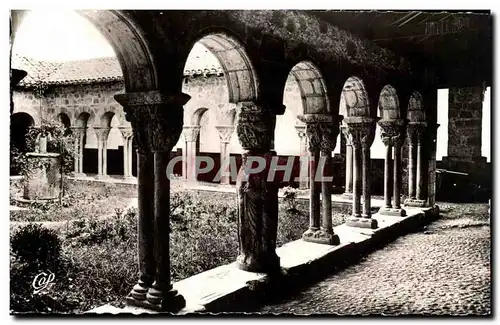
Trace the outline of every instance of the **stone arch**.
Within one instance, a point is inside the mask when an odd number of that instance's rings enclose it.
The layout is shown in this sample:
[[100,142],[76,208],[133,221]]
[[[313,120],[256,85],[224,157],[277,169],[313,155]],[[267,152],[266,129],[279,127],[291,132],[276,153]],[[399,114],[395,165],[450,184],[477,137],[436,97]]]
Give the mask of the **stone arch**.
[[308,60],[305,60],[298,63],[292,67],[290,74],[294,77],[298,84],[301,95],[303,107],[303,114],[325,113],[330,112],[330,106],[326,90],[325,82],[319,69],[314,63]]
[[21,152],[25,152],[27,148],[26,147],[26,135],[31,127],[35,125],[35,121],[33,117],[29,114],[25,112],[18,112],[11,115],[10,128],[10,142],[11,148],[15,147]]
[[401,113],[400,108],[398,96],[395,88],[390,85],[385,85],[382,89],[379,96],[378,104],[378,108],[380,113],[380,117],[385,120],[391,119],[398,119],[401,117]]
[[119,10],[77,10],[77,12],[93,24],[102,34],[111,45],[116,55],[121,67],[123,75],[125,88],[127,92],[150,90],[158,88],[158,78],[155,61],[146,41],[146,37],[142,31],[127,14],[126,12]]
[[229,102],[236,103],[243,101],[255,101],[258,97],[258,79],[253,65],[242,42],[230,32],[224,29],[206,29],[201,31],[189,48],[193,47],[195,43],[199,42],[203,45],[216,57],[220,64],[224,73],[227,83]]
[[40,125],[41,123],[41,118],[39,112],[35,109],[31,107],[27,106],[20,106],[20,107],[16,105],[14,108],[13,114],[20,113],[24,113],[30,116],[31,117],[33,121],[33,125]]
[[101,115],[99,119],[99,125],[102,127],[106,127],[111,128],[111,123],[116,114],[115,113],[110,111],[107,111]]
[[201,108],[196,109],[192,115],[190,120],[190,124],[188,125],[195,126],[200,126],[200,123],[201,119],[203,116],[209,109],[204,107],[199,107]]
[[355,116],[359,116],[370,117],[371,115],[369,104],[369,98],[365,87],[363,82],[360,78],[355,76],[351,76],[345,81],[341,96],[344,99],[346,107],[346,112],[348,117]]
[[62,112],[57,115],[57,121],[61,123],[66,129],[70,128],[71,124],[71,122],[69,116],[65,113]]
[[426,121],[426,116],[423,104],[423,98],[421,94],[417,91],[414,91],[411,95],[409,99],[408,104],[407,119],[411,122],[417,122]]
[[81,127],[87,127],[91,125],[94,119],[93,113],[88,113],[90,112],[82,111],[84,112],[79,112],[78,115],[74,115],[76,116],[76,121],[75,125]]

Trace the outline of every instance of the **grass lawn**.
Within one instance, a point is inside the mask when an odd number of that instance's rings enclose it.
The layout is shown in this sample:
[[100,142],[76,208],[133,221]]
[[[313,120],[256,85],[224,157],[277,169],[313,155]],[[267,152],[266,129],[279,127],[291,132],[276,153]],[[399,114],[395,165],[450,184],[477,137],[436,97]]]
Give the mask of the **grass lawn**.
[[[132,198],[137,197],[136,191],[133,187],[119,186],[110,183],[92,182],[70,182],[66,184],[65,194],[61,202],[33,203],[27,205],[28,211],[11,211],[10,216],[10,221],[27,221],[31,222],[46,221],[60,221],[75,220],[95,216],[106,216],[127,208]],[[14,198],[22,196],[21,182],[11,187],[10,192],[11,204],[18,205]]]

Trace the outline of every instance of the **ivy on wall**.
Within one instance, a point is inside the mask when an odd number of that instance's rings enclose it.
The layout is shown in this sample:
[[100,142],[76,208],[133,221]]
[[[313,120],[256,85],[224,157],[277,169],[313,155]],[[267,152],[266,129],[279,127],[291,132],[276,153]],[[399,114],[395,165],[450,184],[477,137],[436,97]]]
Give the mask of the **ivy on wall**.
[[63,175],[67,174],[73,170],[74,156],[75,154],[74,137],[70,130],[57,121],[49,120],[42,120],[40,125],[30,127],[25,137],[26,151],[22,152],[15,147],[11,147],[12,167],[19,171],[20,175],[29,178],[32,172],[41,168],[45,168],[46,161],[39,159],[27,159],[27,153],[38,152],[38,142],[40,137],[47,137],[47,153],[56,153],[60,155],[61,171]]

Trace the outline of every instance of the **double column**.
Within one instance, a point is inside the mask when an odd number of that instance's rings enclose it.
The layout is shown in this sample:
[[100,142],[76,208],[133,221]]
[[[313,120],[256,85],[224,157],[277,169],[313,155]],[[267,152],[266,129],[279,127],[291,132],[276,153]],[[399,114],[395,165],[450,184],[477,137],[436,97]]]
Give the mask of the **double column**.
[[306,125],[296,125],[295,127],[300,140],[300,161],[299,184],[299,189],[309,189],[309,157],[307,141],[306,130]]
[[84,139],[87,127],[83,126],[74,126],[76,127],[71,127],[74,137],[74,175],[76,177],[83,177],[87,176],[83,173],[83,161]]
[[98,173],[96,177],[98,179],[106,179],[110,177],[107,174],[107,141],[111,128],[109,127],[102,127],[98,126],[93,128],[97,136],[98,144]]
[[[355,227],[376,229],[378,224],[376,219],[371,218],[371,171],[370,148],[374,140],[376,124],[377,118],[356,116],[352,116],[344,119],[347,126],[347,131],[353,150],[353,215],[347,219],[346,223],[348,226]],[[361,207],[361,193],[363,198],[363,203]]]
[[185,142],[185,148],[183,156],[183,174],[184,178],[194,183],[197,179],[196,163],[197,149],[197,142],[200,130],[200,126],[190,125],[192,126],[184,126],[183,131]]
[[240,269],[252,272],[259,272],[274,273],[279,272],[280,263],[276,251],[276,244],[278,213],[278,180],[273,177],[274,172],[270,175],[270,164],[276,153],[271,149],[274,130],[273,116],[284,113],[284,106],[272,109],[252,102],[240,102],[238,108],[239,116],[236,128],[239,141],[243,149],[242,158],[242,163],[237,182],[239,253],[236,264]]
[[423,146],[427,124],[426,122],[413,122],[409,121],[407,128],[407,133],[409,145],[409,152],[408,183],[408,189],[409,197],[404,204],[411,207],[424,207],[426,204],[425,192],[426,176],[427,172],[424,167],[424,150]]
[[191,98],[185,94],[166,96],[157,91],[149,92],[123,94],[115,95],[115,99],[124,107],[127,120],[131,122],[133,133],[138,145],[138,204],[139,208],[138,233],[139,279],[127,298],[128,304],[158,311],[177,311],[185,306],[185,299],[173,289],[170,276],[169,237],[170,191],[170,172],[167,168],[171,150],[178,140],[182,131],[183,119],[183,105]]
[[[336,139],[339,132],[339,126],[342,116],[335,117],[331,115],[323,114],[305,114],[297,117],[306,124],[306,131],[310,156],[309,158],[310,168],[310,204],[309,202],[310,224],[309,229],[303,234],[302,238],[304,241],[332,245],[338,245],[340,242],[338,235],[334,234],[332,224],[331,190],[332,182],[332,160],[331,156],[336,144]],[[320,193],[322,193],[322,210],[320,207]],[[320,209],[322,211],[321,226],[320,223]]]
[[[378,123],[382,130],[381,137],[386,149],[384,175],[384,197],[385,205],[380,209],[379,213],[384,215],[399,216],[406,216],[406,211],[401,208],[401,200],[400,195],[401,191],[402,175],[401,171],[402,165],[402,150],[401,150],[404,139],[404,135],[405,120],[401,119],[390,119],[386,120],[380,120]],[[394,160],[392,160],[392,154],[394,150]],[[391,184],[392,186],[392,195],[391,192]],[[392,162],[393,164],[393,168],[391,168]]]
[[351,199],[353,195],[353,146],[347,131],[347,126],[343,125],[345,126],[341,126],[341,130],[346,140],[346,155],[345,178],[345,191],[342,195]]
[[231,139],[233,133],[235,128],[230,125],[222,125],[220,126],[216,126],[217,131],[218,129],[220,140],[220,169],[221,175],[220,184],[229,185],[231,180],[230,177],[230,157],[229,146]]
[[132,128],[128,126],[120,126],[119,129],[123,137],[124,141],[123,149],[124,179],[134,179],[132,172],[132,150],[133,152],[132,143],[133,135]]

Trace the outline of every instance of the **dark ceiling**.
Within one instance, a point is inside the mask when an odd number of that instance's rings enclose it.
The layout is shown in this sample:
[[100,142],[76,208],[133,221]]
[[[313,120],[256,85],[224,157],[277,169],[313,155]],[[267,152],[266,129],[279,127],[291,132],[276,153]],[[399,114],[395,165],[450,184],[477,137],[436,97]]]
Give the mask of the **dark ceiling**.
[[491,11],[346,11],[316,10],[311,12],[318,17],[340,28],[372,41],[383,47],[389,48],[395,52],[410,59],[412,63],[421,66],[435,66],[437,70],[437,82],[441,87],[467,85],[484,81],[491,85],[492,73],[493,48],[492,29],[492,18]]

